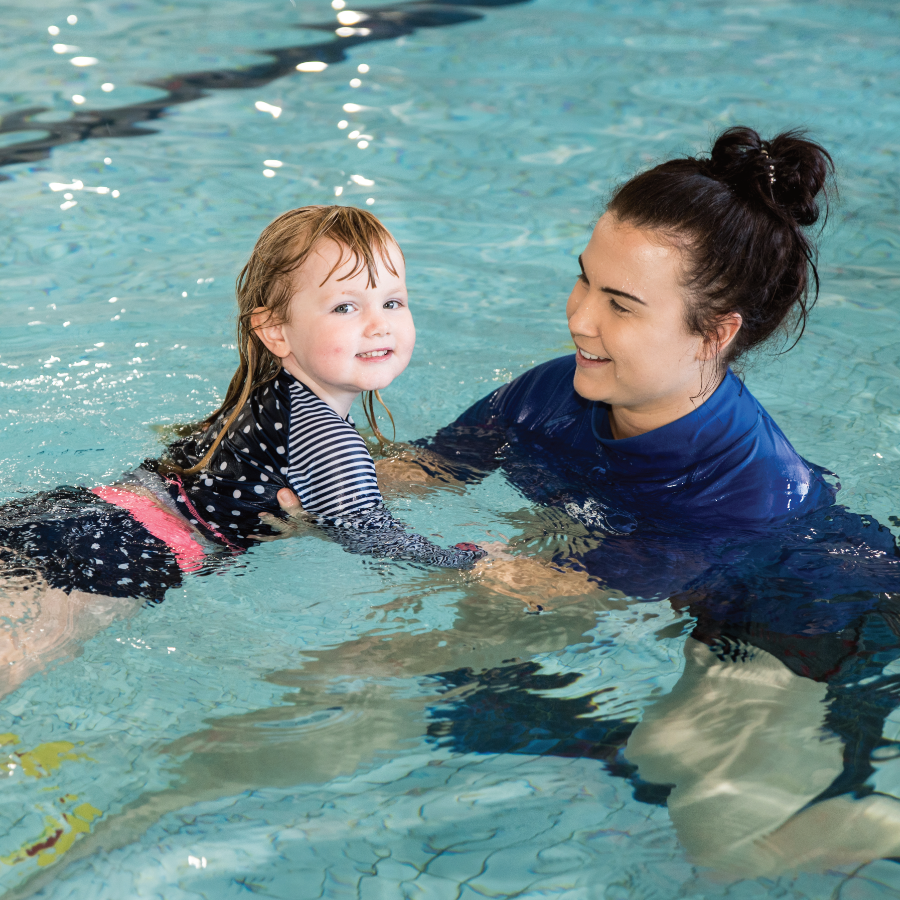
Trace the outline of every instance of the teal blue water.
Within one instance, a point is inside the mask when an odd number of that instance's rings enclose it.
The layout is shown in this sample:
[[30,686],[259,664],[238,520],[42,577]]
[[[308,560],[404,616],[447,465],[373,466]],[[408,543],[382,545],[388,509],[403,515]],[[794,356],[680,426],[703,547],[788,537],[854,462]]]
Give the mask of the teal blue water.
[[[822,294],[802,342],[787,356],[762,355],[748,364],[745,379],[804,456],[841,474],[843,503],[884,523],[900,513],[900,177],[900,13],[889,0],[757,3],[533,0],[481,11],[482,18],[355,47],[344,62],[176,105],[138,136],[97,138],[54,148],[48,158],[4,167],[0,245],[0,498],[53,486],[111,480],[161,449],[154,425],[194,420],[215,406],[234,368],[233,282],[262,227],[283,209],[320,202],[365,205],[387,222],[405,251],[419,339],[412,365],[386,393],[402,441],[428,435],[499,383],[570,348],[563,310],[590,227],[610,186],[636,169],[676,153],[702,150],[722,127],[741,122],[766,133],[803,124],[836,156],[842,193],[821,243]],[[512,658],[580,677],[566,691],[633,723],[681,678],[688,621],[668,605],[584,598],[546,617],[525,616],[521,601],[484,591],[473,576],[370,561],[307,535],[263,547],[214,577],[190,578],[158,608],[138,610],[91,633],[0,700],[7,767],[0,810],[0,884],[10,897],[181,898],[473,898],[888,897],[900,892],[896,863],[832,864],[826,871],[711,874],[664,807],[634,799],[631,786],[593,759],[458,752],[425,739],[439,670],[492,668]],[[41,136],[40,123],[153,99],[163,92],[140,83],[193,71],[233,70],[267,61],[254,51],[340,38],[302,26],[337,21],[324,0],[43,4],[3,4],[0,126],[19,110],[44,106],[28,132],[0,132],[0,149]],[[520,537],[534,511],[499,474],[465,492],[396,495],[391,504],[415,528],[451,542]],[[900,769],[877,759],[872,784],[900,798]]]

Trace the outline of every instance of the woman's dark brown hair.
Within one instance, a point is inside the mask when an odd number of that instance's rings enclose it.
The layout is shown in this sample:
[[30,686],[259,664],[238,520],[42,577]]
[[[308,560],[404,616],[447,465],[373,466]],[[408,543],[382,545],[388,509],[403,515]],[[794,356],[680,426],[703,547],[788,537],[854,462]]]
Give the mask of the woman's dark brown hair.
[[[637,175],[614,191],[607,209],[623,222],[655,231],[685,253],[685,284],[691,297],[685,313],[689,332],[715,340],[717,323],[734,311],[742,316],[742,326],[719,360],[723,368],[780,330],[799,329],[799,340],[819,290],[815,244],[805,229],[816,223],[820,216],[819,195],[827,201],[835,167],[828,152],[800,131],[785,132],[767,142],[749,127],[732,127],[717,137],[709,157],[691,157],[671,160]],[[810,282],[814,287],[810,301]]]

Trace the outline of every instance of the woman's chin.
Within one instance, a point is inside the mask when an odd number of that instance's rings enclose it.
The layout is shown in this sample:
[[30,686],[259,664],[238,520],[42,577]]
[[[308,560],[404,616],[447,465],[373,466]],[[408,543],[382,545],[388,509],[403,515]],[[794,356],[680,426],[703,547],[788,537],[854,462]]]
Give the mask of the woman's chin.
[[577,370],[574,376],[573,385],[574,389],[579,396],[589,401],[608,402],[611,395],[609,389],[597,382],[600,380],[586,376],[581,370]]

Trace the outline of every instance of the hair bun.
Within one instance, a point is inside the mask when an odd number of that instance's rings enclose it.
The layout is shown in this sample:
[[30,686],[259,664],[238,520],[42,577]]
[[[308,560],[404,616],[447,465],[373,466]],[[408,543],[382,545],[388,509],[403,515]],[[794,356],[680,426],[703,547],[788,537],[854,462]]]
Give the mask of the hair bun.
[[832,158],[822,146],[805,138],[804,131],[796,130],[780,134],[770,141],[764,141],[755,130],[745,127],[733,127],[722,133],[713,146],[707,170],[709,176],[726,183],[743,197],[760,202],[782,219],[788,219],[801,226],[813,225],[821,214],[816,197],[823,191],[834,168]]

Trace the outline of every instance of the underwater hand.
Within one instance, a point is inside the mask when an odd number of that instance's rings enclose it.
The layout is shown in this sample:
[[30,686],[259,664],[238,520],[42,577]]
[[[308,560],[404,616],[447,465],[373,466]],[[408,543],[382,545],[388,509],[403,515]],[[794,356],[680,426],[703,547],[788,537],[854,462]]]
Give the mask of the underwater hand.
[[567,568],[560,568],[535,557],[516,556],[510,553],[507,545],[500,542],[491,542],[478,545],[488,553],[487,557],[477,562],[473,570],[481,585],[495,592],[523,602],[528,608],[528,612],[535,614],[547,611],[551,608],[547,599],[564,597],[579,600],[596,590],[596,585],[586,573]]
[[294,492],[287,488],[281,488],[277,494],[279,505],[287,518],[283,518],[271,513],[260,513],[259,518],[277,534],[263,536],[258,534],[252,538],[259,541],[272,541],[296,536],[307,529],[308,525],[302,505]]

